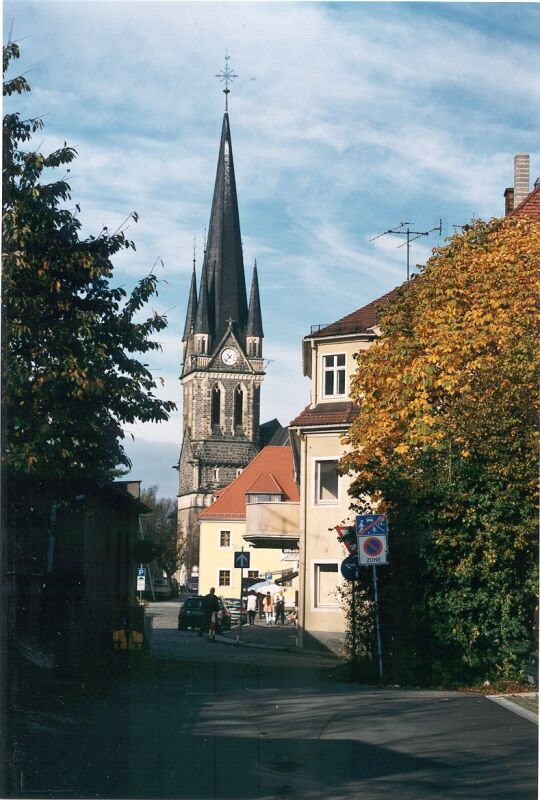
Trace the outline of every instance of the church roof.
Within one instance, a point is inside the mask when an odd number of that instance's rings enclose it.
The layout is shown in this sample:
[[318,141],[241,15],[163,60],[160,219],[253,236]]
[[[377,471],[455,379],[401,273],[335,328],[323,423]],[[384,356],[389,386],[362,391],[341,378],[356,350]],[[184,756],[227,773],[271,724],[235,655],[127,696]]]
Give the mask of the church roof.
[[228,320],[232,319],[238,332],[245,332],[248,313],[241,237],[233,157],[228,112],[224,113],[223,123],[204,264],[207,269],[208,288],[213,300],[214,337],[219,341],[227,330]]
[[257,266],[255,259],[251,289],[246,332],[248,336],[260,337],[264,336],[263,332],[261,311],[259,293]]
[[246,492],[263,491],[263,489],[253,489],[254,486],[278,487],[264,489],[264,493],[281,493],[283,501],[294,502],[299,502],[299,493],[297,485],[294,480],[292,451],[290,446],[286,447],[278,446],[270,446],[263,448],[234,481],[221,491],[219,496],[214,503],[205,509],[198,517],[201,521],[212,519],[245,519],[246,513]]

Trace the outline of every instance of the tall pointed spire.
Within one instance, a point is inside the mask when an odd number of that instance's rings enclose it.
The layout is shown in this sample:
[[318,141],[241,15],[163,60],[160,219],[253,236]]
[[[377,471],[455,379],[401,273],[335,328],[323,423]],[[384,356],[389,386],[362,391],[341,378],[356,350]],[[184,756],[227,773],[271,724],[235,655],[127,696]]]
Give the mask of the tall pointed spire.
[[258,280],[257,263],[255,258],[252,281],[246,332],[248,336],[263,338],[262,316],[261,312]]
[[190,333],[192,334],[197,313],[197,302],[196,279],[195,261],[193,267],[188,303],[183,337],[183,341],[187,341]]
[[[207,282],[212,294],[209,315],[215,326],[215,342],[219,342],[227,330],[228,320],[232,318],[237,334],[244,335],[247,321],[247,301],[237,196],[228,111],[224,113],[216,176],[204,263],[207,269]],[[229,91],[228,86],[235,74],[228,68],[228,59],[226,55],[226,68],[219,76],[225,83],[226,98]]]

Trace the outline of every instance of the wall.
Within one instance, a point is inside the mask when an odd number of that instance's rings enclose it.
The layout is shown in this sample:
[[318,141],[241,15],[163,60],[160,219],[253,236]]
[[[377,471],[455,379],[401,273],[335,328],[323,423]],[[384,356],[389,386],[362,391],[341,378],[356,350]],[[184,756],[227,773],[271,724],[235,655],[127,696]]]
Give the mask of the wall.
[[[245,520],[240,521],[201,521],[200,526],[199,587],[199,594],[206,594],[212,586],[216,588],[216,593],[225,597],[240,597],[240,586],[241,570],[234,567],[234,552],[243,550],[250,553],[250,565],[249,570],[257,570],[264,580],[265,573],[286,569],[289,565],[281,560],[281,549],[259,548],[250,547],[243,538],[246,529]],[[218,579],[220,569],[230,570],[231,585],[227,587],[220,587]],[[220,534],[221,530],[229,530],[231,534],[230,547],[220,547]],[[294,587],[285,587],[286,603],[292,605],[294,598]],[[248,575],[247,568],[243,574],[245,579]]]

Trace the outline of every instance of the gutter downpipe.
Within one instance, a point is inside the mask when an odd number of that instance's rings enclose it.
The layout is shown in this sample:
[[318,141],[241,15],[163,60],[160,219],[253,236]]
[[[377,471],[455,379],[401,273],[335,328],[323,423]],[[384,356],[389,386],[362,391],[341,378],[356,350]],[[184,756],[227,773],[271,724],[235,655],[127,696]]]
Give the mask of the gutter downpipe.
[[301,562],[299,595],[300,605],[297,624],[297,646],[301,649],[304,645],[304,636],[306,613],[306,572],[307,558],[306,554],[307,526],[307,451],[307,437],[297,429],[303,444],[303,459],[301,456],[301,474],[303,466],[303,472],[301,486],[301,492],[303,492],[303,504],[301,538],[301,552],[300,556]]

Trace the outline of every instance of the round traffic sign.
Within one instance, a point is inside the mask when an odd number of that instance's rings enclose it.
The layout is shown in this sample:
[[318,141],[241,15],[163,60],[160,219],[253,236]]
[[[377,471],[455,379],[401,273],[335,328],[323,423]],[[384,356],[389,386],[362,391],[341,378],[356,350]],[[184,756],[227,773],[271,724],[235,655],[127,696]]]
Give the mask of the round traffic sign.
[[359,580],[359,564],[356,556],[350,555],[341,562],[340,569],[341,573],[346,580]]
[[380,538],[374,536],[366,537],[366,540],[362,542],[362,547],[365,554],[370,557],[375,557],[380,555],[383,550],[383,543]]

